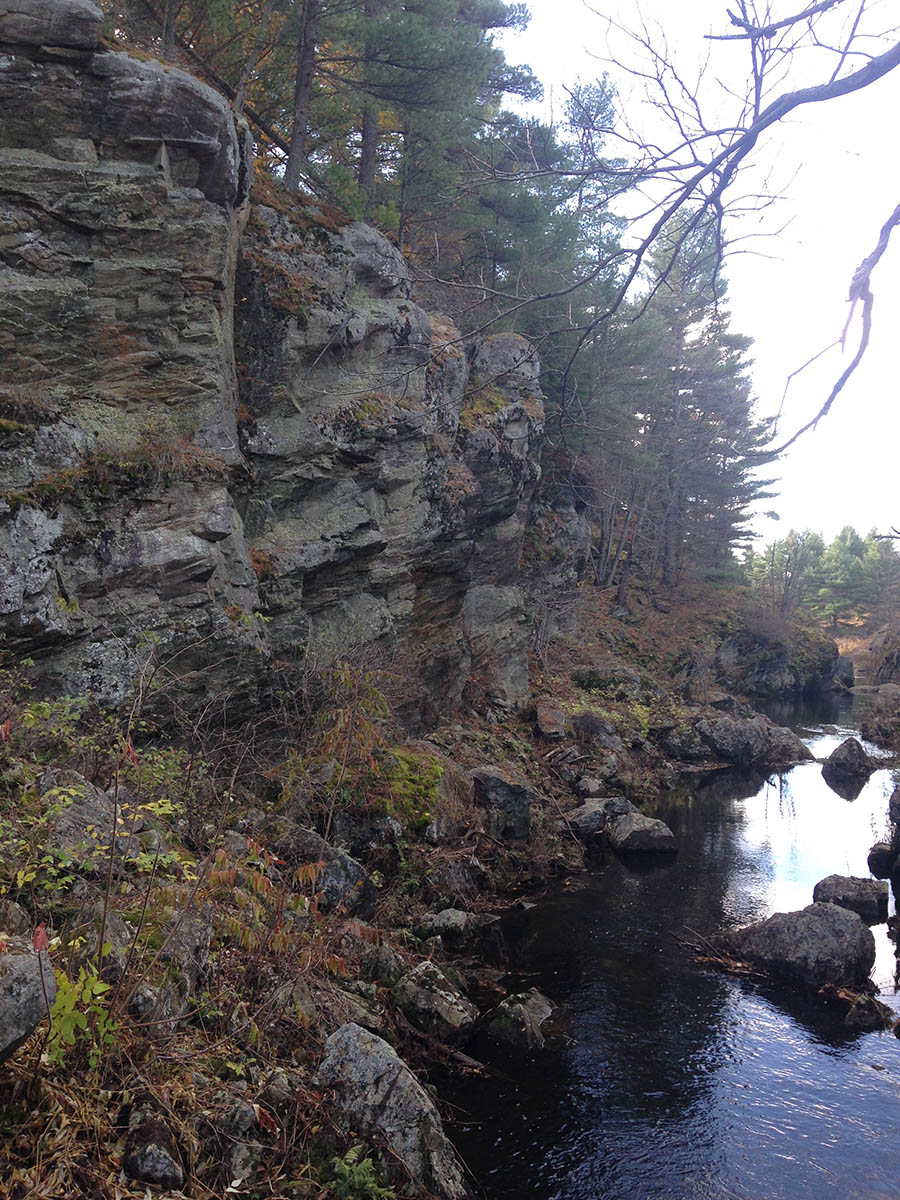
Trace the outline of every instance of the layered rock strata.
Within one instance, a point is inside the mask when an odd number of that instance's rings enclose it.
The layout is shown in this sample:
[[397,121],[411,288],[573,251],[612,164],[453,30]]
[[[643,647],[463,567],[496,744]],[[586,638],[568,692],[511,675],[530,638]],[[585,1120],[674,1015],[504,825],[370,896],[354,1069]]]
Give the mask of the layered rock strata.
[[205,705],[212,693],[232,707],[253,702],[274,658],[295,658],[311,644],[326,659],[378,641],[400,650],[410,676],[407,717],[417,725],[472,686],[489,705],[514,706],[526,694],[528,630],[517,577],[525,519],[536,484],[543,415],[536,354],[522,338],[499,334],[466,344],[452,326],[412,303],[408,270],[400,254],[377,232],[259,178],[251,202],[252,148],[249,133],[220,96],[182,70],[113,51],[101,37],[101,13],[90,0],[4,0],[0,8],[0,630],[13,651],[33,657],[45,688],[116,703],[160,661]]

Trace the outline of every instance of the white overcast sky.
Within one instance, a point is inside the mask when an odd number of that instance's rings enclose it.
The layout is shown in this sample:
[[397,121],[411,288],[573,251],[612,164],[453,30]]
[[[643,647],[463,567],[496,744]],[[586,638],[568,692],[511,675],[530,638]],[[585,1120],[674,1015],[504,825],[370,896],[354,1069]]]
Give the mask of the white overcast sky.
[[[752,243],[759,253],[736,255],[727,266],[734,329],[753,337],[754,381],[761,416],[777,409],[788,375],[839,336],[847,314],[847,287],[858,264],[874,247],[881,226],[900,201],[900,73],[900,69],[860,93],[802,109],[770,132],[759,159],[785,187],[778,206],[731,233],[767,232],[774,236]],[[814,528],[829,538],[848,522],[862,531],[900,526],[900,494],[895,486],[900,452],[900,230],[872,279],[875,296],[874,330],[867,356],[825,420],[780,461],[779,497],[762,505],[780,513],[780,523],[760,519],[756,526],[765,539],[783,535],[791,528]],[[531,21],[527,32],[503,39],[508,58],[530,64],[558,109],[564,84],[594,78],[606,68],[616,80],[633,125],[638,125],[642,109],[630,83],[608,64],[608,24],[598,13],[607,13],[632,26],[642,17],[661,26],[685,76],[694,73],[706,48],[705,31],[727,32],[726,0],[597,0],[593,11],[581,0],[531,0]],[[847,361],[835,351],[792,383],[785,406],[781,432],[790,433],[816,412]],[[740,70],[739,46],[728,47],[721,71]]]

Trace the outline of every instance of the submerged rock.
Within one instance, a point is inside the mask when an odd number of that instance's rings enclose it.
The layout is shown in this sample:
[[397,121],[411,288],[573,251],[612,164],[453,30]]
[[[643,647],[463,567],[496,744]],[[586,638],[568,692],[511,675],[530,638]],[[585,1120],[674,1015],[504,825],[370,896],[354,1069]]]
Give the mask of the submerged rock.
[[417,1184],[445,1200],[462,1200],[470,1195],[462,1165],[445,1134],[440,1117],[434,1103],[390,1045],[374,1034],[352,1023],[340,1027],[326,1042],[325,1055],[314,1079],[315,1087],[334,1089],[336,1104],[351,1127],[364,1135],[376,1134],[383,1138],[393,1155],[404,1164]]
[[555,1010],[553,1002],[534,987],[525,992],[508,996],[501,1002],[487,1026],[487,1031],[490,1036],[510,1049],[526,1051],[541,1050],[545,1043],[541,1025],[551,1017]]
[[419,964],[400,979],[390,993],[393,1000],[413,1025],[425,1032],[430,1033],[444,1041],[460,1041],[471,1033],[478,1017],[478,1010],[433,962],[427,961]]
[[875,880],[857,877],[846,877],[834,874],[818,882],[815,886],[813,893],[813,902],[825,902],[834,904],[854,912],[869,924],[878,924],[887,920],[888,895],[888,887],[886,883]]
[[858,915],[831,903],[814,903],[800,911],[775,914],[766,920],[725,934],[720,940],[730,955],[758,965],[777,977],[816,988],[828,983],[840,986],[858,987],[865,984],[875,960],[875,942],[871,932]]
[[5,1061],[20,1047],[47,1016],[56,996],[56,981],[46,950],[37,955],[25,941],[11,940],[7,949],[0,954],[0,1062]]

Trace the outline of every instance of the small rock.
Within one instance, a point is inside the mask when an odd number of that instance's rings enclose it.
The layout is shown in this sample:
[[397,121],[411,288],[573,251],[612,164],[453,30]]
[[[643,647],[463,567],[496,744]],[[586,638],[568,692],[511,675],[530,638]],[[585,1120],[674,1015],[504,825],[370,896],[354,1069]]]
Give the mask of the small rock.
[[671,829],[662,821],[634,811],[614,818],[609,822],[608,835],[613,849],[620,854],[673,854],[677,852],[677,841]]
[[141,1104],[134,1107],[130,1118],[123,1161],[124,1172],[129,1178],[173,1190],[180,1190],[186,1180],[178,1148],[173,1136],[158,1114],[150,1106]]
[[457,1041],[466,1037],[474,1028],[479,1011],[448,978],[431,962],[422,962],[401,978],[391,991],[391,998],[413,1025],[446,1041]]
[[542,697],[535,703],[535,721],[539,734],[549,740],[563,740],[571,731],[571,723],[566,713],[550,699]]
[[483,954],[498,951],[502,945],[501,921],[499,917],[491,914],[473,913],[453,908],[447,908],[435,914],[427,914],[415,929],[416,935],[424,939],[439,936],[450,950],[468,948],[477,953]]
[[875,1031],[890,1028],[894,1020],[894,1015],[889,1008],[872,996],[863,994],[854,1001],[844,1019],[844,1023],[849,1027],[863,1031]]
[[887,920],[888,895],[888,887],[886,883],[875,880],[855,877],[845,877],[833,874],[816,883],[813,893],[813,902],[828,902],[857,913],[867,924],[878,924]]
[[12,900],[0,896],[0,938],[4,935],[10,935],[18,937],[27,938],[30,933],[32,926],[31,919],[25,909]]
[[489,1035],[509,1048],[528,1052],[542,1049],[546,1043],[540,1027],[554,1013],[555,1005],[535,987],[526,992],[506,997],[497,1008],[487,1027]]

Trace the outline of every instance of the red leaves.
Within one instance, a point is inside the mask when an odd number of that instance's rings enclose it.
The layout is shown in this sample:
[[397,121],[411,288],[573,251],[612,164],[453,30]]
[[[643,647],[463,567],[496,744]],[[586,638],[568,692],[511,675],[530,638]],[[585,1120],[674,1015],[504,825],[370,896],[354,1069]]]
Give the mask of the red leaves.
[[50,939],[45,926],[42,922],[35,928],[32,939],[35,952],[41,952],[49,949],[50,943]]

